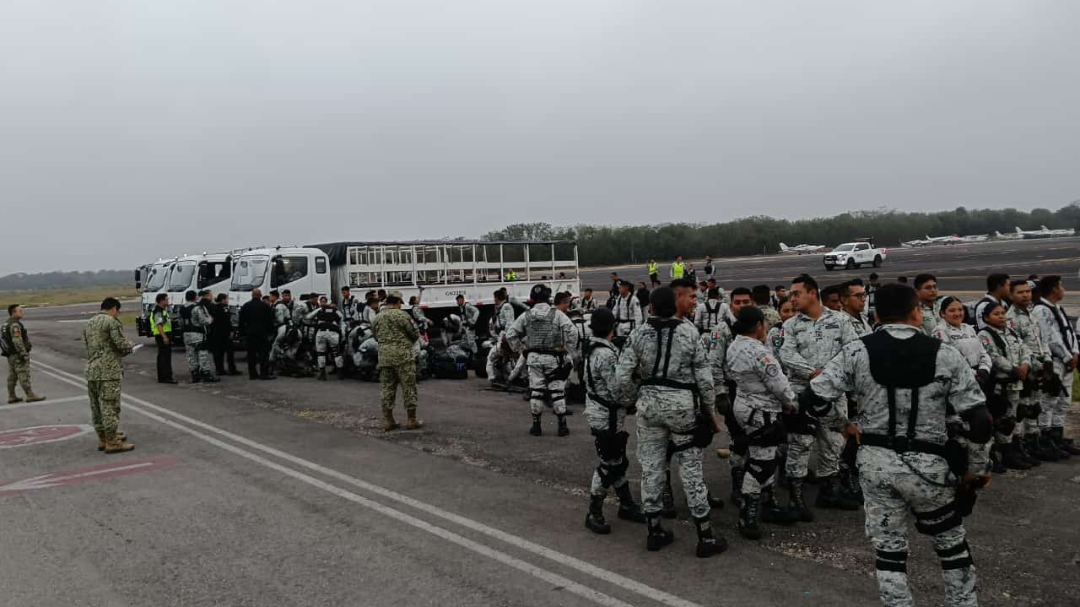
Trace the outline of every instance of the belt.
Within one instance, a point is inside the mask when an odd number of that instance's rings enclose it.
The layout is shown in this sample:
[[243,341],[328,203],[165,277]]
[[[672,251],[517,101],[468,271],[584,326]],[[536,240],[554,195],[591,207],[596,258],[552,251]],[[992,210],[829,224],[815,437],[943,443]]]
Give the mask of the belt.
[[641,382],[641,386],[660,386],[690,391],[696,394],[700,391],[699,390],[696,384],[680,382],[665,378],[657,377],[645,379]]
[[908,452],[920,452],[945,457],[945,445],[914,439],[909,439],[904,436],[890,436],[878,434],[864,434],[860,435],[862,445],[887,448],[901,454]]

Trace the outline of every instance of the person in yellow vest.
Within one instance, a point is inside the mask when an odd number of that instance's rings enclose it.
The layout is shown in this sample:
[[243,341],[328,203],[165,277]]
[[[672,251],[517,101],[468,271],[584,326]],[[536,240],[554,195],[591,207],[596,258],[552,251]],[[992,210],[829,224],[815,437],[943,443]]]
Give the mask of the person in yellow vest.
[[681,279],[685,276],[686,267],[682,259],[683,259],[680,254],[672,264],[670,271],[670,276],[673,280],[677,279]]
[[650,259],[647,266],[649,276],[653,289],[660,285],[660,281],[658,271],[658,265],[655,259]]
[[167,293],[158,293],[155,299],[155,308],[151,311],[150,320],[151,332],[157,346],[157,379],[159,383],[172,384],[178,383],[173,376],[172,363],[172,347],[171,343],[172,333],[171,317],[168,310],[169,304]]
[[517,276],[516,272],[512,269],[507,269],[505,276],[505,282],[517,281]]

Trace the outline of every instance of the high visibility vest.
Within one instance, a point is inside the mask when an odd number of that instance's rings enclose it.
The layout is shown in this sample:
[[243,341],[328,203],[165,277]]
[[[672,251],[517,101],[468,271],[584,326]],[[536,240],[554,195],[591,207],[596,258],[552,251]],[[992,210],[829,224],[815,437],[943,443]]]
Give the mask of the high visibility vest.
[[657,274],[658,272],[658,267],[656,263],[649,263],[648,266],[648,272],[650,275]]
[[511,270],[509,270],[506,274],[506,280],[509,281],[513,281],[517,279],[517,275],[515,271]]
[[[162,330],[166,333],[172,333],[171,318],[167,309],[162,309],[162,315],[163,321]],[[150,321],[152,336],[156,336],[160,334],[158,326],[154,321],[154,314],[156,311],[156,306],[155,309],[151,312]]]
[[684,275],[685,267],[683,263],[679,262],[674,262],[672,265],[672,277],[676,279],[681,279]]

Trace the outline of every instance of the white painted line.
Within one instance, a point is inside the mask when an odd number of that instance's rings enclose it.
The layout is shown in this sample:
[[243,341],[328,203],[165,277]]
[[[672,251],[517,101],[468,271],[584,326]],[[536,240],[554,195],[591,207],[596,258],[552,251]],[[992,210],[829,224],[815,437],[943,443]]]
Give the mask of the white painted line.
[[60,404],[88,400],[88,396],[71,396],[73,397],[68,397],[53,399],[47,399],[43,401],[32,403],[20,403],[9,405],[4,405],[0,406],[0,412],[14,409],[18,409],[30,407],[35,407],[54,404]]
[[55,322],[62,323],[85,323],[89,322],[89,318],[85,319],[70,319],[58,320]]
[[[703,607],[700,605],[626,577],[473,520],[303,459],[134,397],[125,395],[124,399],[139,406],[128,405],[127,409],[184,432],[227,451],[422,530],[531,575],[602,605],[629,607],[629,604],[564,577],[404,513],[275,462],[140,408],[145,407],[308,469],[312,470],[475,531],[634,593],[672,607]],[[45,374],[73,384],[77,376],[39,361],[32,362],[48,370]]]

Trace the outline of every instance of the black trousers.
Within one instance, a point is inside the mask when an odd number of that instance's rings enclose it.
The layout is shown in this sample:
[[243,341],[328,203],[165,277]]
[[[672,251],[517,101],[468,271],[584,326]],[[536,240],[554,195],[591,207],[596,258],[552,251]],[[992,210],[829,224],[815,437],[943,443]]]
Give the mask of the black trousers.
[[171,381],[173,377],[171,350],[171,344],[166,344],[161,335],[155,335],[155,341],[157,348],[157,357],[156,361],[157,377],[158,381]]
[[214,360],[216,372],[218,376],[226,374],[225,362],[229,363],[227,372],[232,373],[236,371],[236,367],[234,351],[231,341],[226,341],[225,343],[215,344],[212,350],[212,355]]
[[247,340],[248,350],[247,354],[249,375],[251,379],[269,375],[269,365],[270,341],[267,336],[262,336],[248,335]]

